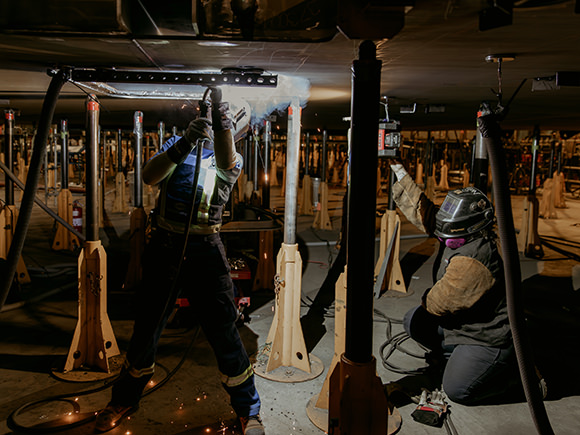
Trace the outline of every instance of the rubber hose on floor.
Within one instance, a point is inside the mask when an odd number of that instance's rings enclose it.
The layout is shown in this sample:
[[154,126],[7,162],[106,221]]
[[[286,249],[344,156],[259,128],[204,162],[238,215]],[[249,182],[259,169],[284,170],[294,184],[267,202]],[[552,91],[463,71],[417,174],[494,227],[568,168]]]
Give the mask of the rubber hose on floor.
[[25,187],[22,198],[19,215],[5,266],[5,271],[0,279],[0,309],[3,307],[13,282],[17,267],[18,261],[21,255],[30,222],[32,211],[40,177],[40,171],[46,155],[46,146],[54,113],[61,88],[67,80],[66,75],[63,71],[57,71],[52,74],[52,78],[43,103],[37,133],[35,140]]
[[521,284],[521,273],[517,243],[513,221],[510,193],[507,175],[506,159],[503,150],[499,131],[489,137],[483,139],[486,145],[492,173],[493,187],[502,253],[504,264],[508,313],[520,374],[526,398],[535,424],[539,434],[544,435],[549,435],[554,433],[545,409],[539,386],[539,380],[536,373],[531,346],[525,322]]

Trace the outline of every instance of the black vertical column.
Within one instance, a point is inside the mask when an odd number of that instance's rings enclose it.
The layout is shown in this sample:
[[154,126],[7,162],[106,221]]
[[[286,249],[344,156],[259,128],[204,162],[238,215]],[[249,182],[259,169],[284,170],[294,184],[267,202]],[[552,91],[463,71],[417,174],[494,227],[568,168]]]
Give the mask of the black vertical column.
[[122,153],[122,130],[118,128],[117,135],[117,173],[123,172]]
[[98,172],[99,150],[99,104],[95,95],[89,95],[87,106],[88,118],[88,143],[86,155],[86,200],[87,204],[86,227],[86,241],[99,241],[99,235],[98,195]]
[[305,162],[304,175],[310,175],[309,173],[309,169],[310,141],[310,136],[309,132],[306,132],[305,147],[305,156],[304,160]]
[[263,140],[264,146],[264,150],[263,154],[264,158],[264,184],[262,188],[262,206],[266,209],[270,209],[270,162],[271,132],[271,121],[267,120],[264,123]]
[[69,149],[68,151],[69,140],[68,121],[65,119],[61,121],[61,189],[68,189],[69,183],[69,175],[68,171],[69,165]]
[[529,190],[529,195],[535,195],[536,191],[536,182],[538,161],[538,157],[540,138],[540,130],[538,125],[536,125],[533,132],[532,149],[532,156],[530,181]]
[[[14,112],[11,108],[5,111],[5,124],[4,145],[5,163],[8,169],[12,172],[13,170],[13,143],[14,121]],[[8,206],[14,205],[14,182],[6,174],[5,179],[5,199]]]
[[553,175],[555,162],[556,154],[556,142],[555,138],[553,138],[551,144],[550,153],[549,170],[547,178],[551,179]]
[[137,110],[134,114],[134,141],[135,145],[134,154],[135,155],[134,160],[134,207],[138,208],[143,207],[143,193],[141,171],[142,161],[143,125],[143,113]]
[[321,167],[321,182],[326,182],[327,162],[327,131],[325,130],[323,131],[322,146]]
[[359,48],[359,59],[354,61],[352,66],[351,137],[349,165],[347,251],[347,301],[346,324],[345,357],[354,363],[369,363],[372,359],[374,266],[376,191],[378,152],[377,148],[380,93],[380,83],[381,61],[376,59],[376,47],[372,41],[363,41]]

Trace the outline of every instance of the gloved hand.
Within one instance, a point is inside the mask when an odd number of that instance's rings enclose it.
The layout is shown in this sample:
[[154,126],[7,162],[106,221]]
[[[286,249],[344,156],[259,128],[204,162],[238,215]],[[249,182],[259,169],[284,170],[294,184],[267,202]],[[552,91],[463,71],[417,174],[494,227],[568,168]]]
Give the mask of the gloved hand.
[[222,93],[221,89],[217,88],[212,88],[211,92],[210,97],[212,104],[212,122],[213,130],[216,131],[229,130],[233,129],[233,122],[231,114],[229,108],[229,103],[222,101]]
[[400,161],[393,159],[389,159],[388,162],[392,171],[394,171],[398,181],[401,181],[404,176],[407,175],[407,172],[403,165]]
[[172,146],[167,151],[167,155],[174,163],[179,164],[183,162],[187,156],[193,149],[198,139],[203,138],[207,138],[213,141],[213,133],[210,121],[201,117],[190,122],[184,136],[180,139]]
[[488,114],[477,118],[477,125],[480,132],[484,138],[500,137],[501,133],[501,129],[497,121],[498,121],[496,115],[492,114]]

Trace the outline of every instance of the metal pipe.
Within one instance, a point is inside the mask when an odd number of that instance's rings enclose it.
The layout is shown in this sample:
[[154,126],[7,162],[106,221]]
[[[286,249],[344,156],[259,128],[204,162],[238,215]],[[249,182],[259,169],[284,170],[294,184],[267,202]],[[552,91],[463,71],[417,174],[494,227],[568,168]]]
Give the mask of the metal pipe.
[[327,152],[327,132],[325,129],[323,132],[322,146],[321,167],[321,177],[320,177],[322,182],[326,182]]
[[95,95],[91,94],[88,99],[87,105],[88,119],[88,141],[86,155],[86,208],[87,212],[86,217],[86,237],[87,241],[99,241],[98,196],[98,167],[99,145],[98,138],[99,108],[99,104]]
[[[5,113],[4,151],[6,164],[11,172],[13,169],[13,154],[12,150],[13,146],[14,118],[14,111],[11,109],[7,109]],[[5,197],[6,205],[10,206],[14,205],[14,183],[8,178],[5,179]]]
[[554,137],[551,142],[550,153],[549,170],[547,178],[551,180],[553,172],[554,171],[555,161],[555,155],[556,141]]
[[5,264],[1,267],[5,269],[5,273],[0,273],[0,309],[4,305],[14,278],[18,262],[21,255],[30,221],[39,180],[42,163],[46,154],[46,145],[53,116],[60,91],[66,80],[65,74],[59,70],[52,74],[52,78],[44,100],[41,112],[37,134],[35,138],[33,151],[31,156],[29,170],[25,188],[20,206],[19,216]]
[[289,245],[296,244],[297,199],[298,175],[298,167],[300,148],[300,139],[301,107],[295,99],[290,105],[288,112],[287,154],[286,157],[286,182],[285,205],[284,232],[284,244]]
[[163,121],[159,121],[158,126],[158,133],[159,137],[158,146],[158,150],[161,148],[164,142],[165,134],[165,125]]
[[262,188],[262,206],[266,209],[270,209],[270,181],[269,177],[270,173],[270,159],[271,137],[271,122],[267,119],[264,124],[263,138],[264,148],[264,184]]
[[61,122],[61,141],[62,139],[61,148],[61,189],[68,189],[69,181],[68,163],[69,161],[69,152],[68,148],[69,144],[69,140],[68,121],[64,118]]
[[[488,180],[488,160],[487,151],[480,131],[477,128],[473,153],[472,166],[473,182],[474,186],[480,190],[485,194],[487,194]],[[485,109],[481,107],[477,117],[482,116],[489,112]]]
[[305,166],[304,175],[311,175],[309,174],[309,170],[310,142],[310,136],[309,132],[306,132],[305,147],[305,156],[304,161],[305,159]]
[[254,192],[258,192],[259,178],[258,174],[259,170],[259,138],[257,129],[252,136],[253,148],[253,177],[252,176],[254,183],[253,188]]
[[134,180],[134,194],[135,198],[134,203],[134,207],[139,208],[143,207],[143,193],[141,172],[142,162],[143,126],[143,113],[137,110],[134,114],[134,133],[135,147]]
[[355,363],[369,363],[373,358],[372,353],[374,286],[374,275],[376,190],[378,155],[377,149],[380,94],[381,61],[376,59],[376,45],[368,40],[361,43],[359,50],[359,59],[353,61],[352,71],[351,132],[349,167],[347,249],[347,296],[345,357]]
[[532,146],[532,156],[530,181],[529,190],[529,195],[534,195],[536,191],[537,164],[539,148],[540,134],[539,126],[537,124],[534,128]]
[[117,173],[122,172],[123,172],[122,153],[122,130],[118,128],[117,135]]
[[388,206],[388,210],[392,210],[390,211],[396,210],[396,204],[394,198],[393,191],[392,193],[393,187],[394,183],[395,184],[396,180],[396,176],[394,170],[390,170],[389,191]]

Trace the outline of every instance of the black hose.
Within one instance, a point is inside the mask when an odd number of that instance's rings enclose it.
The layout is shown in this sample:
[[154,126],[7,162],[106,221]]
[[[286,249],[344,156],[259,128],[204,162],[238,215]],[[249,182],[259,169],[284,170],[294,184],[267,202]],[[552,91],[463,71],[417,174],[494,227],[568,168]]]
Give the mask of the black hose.
[[11,288],[19,259],[21,255],[30,222],[36,194],[40,177],[40,172],[46,153],[46,144],[49,135],[50,127],[61,88],[67,81],[66,74],[62,71],[52,72],[52,78],[43,103],[36,137],[30,162],[26,185],[21,202],[19,216],[5,265],[6,269],[0,280],[0,310],[3,306]]
[[549,421],[544,405],[534,364],[532,350],[525,322],[521,284],[521,272],[516,238],[515,233],[508,180],[507,176],[508,172],[499,132],[498,131],[484,138],[488,154],[492,173],[494,198],[496,202],[496,212],[503,259],[508,313],[522,384],[532,417],[539,434],[546,435],[554,433]]

